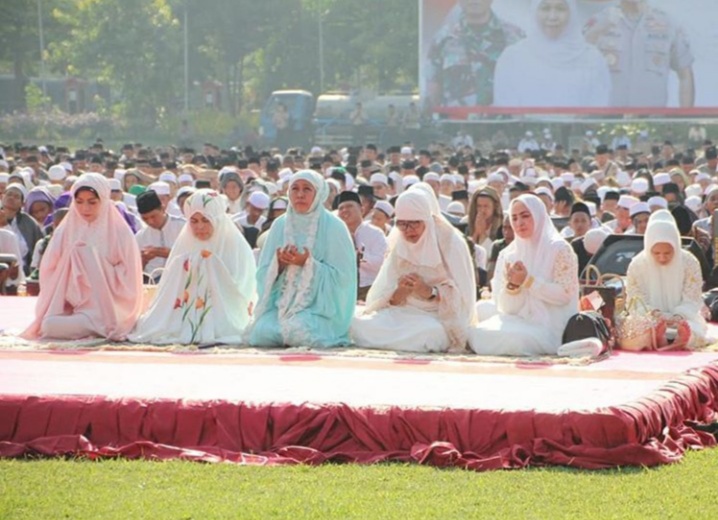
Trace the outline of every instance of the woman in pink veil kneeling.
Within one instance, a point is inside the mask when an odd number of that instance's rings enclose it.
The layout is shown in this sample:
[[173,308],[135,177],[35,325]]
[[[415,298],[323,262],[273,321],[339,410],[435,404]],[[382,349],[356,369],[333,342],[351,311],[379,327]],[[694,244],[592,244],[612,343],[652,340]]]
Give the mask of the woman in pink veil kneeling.
[[41,291],[37,303],[35,320],[21,335],[28,339],[76,339],[97,336],[117,341],[124,340],[135,324],[141,311],[142,291],[142,268],[139,250],[131,230],[110,199],[111,190],[106,178],[97,173],[86,173],[79,177],[71,189],[72,203],[67,217],[54,233],[40,264]]

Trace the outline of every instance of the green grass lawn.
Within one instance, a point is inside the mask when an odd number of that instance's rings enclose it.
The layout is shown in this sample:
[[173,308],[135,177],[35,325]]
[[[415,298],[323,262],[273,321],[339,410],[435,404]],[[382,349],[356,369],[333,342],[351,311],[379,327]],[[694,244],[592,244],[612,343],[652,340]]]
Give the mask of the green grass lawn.
[[108,460],[97,462],[82,460],[0,460],[0,520],[50,518],[107,519],[150,518],[155,519],[264,518],[478,518],[716,518],[718,514],[718,449],[689,453],[683,463],[651,469],[623,469],[604,471],[581,471],[559,468],[479,473],[400,464],[261,467],[241,467],[225,464],[203,464],[177,461],[163,462]]

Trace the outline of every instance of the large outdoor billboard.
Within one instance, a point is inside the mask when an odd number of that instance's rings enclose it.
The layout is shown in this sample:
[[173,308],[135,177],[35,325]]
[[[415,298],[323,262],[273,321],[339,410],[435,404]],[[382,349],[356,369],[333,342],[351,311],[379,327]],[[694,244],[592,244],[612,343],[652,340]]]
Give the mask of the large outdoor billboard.
[[465,119],[480,114],[630,114],[692,116],[718,115],[718,0],[420,0],[420,83],[422,103],[431,111],[457,119]]

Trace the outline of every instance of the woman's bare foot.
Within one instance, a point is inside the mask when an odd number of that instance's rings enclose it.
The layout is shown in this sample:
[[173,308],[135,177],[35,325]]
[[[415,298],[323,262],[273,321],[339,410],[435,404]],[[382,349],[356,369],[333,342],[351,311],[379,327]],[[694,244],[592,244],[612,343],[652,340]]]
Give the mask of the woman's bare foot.
[[669,344],[663,348],[659,348],[659,350],[670,351],[686,350],[690,340],[691,336],[691,331],[690,326],[686,320],[683,320],[677,323],[677,334],[676,338],[674,342]]
[[667,323],[665,319],[660,319],[654,330],[655,334],[655,341],[654,350],[665,350],[667,346],[669,346],[668,340],[666,335],[667,329]]

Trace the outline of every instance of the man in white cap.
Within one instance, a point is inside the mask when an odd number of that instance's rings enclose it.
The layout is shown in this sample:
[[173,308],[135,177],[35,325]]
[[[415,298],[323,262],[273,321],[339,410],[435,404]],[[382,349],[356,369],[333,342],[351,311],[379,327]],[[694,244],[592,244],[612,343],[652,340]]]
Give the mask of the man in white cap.
[[136,238],[141,254],[144,273],[154,281],[158,281],[161,274],[154,271],[164,267],[172,248],[185,224],[186,219],[168,214],[158,194],[152,190],[148,190],[137,196],[136,203],[142,220],[146,226],[136,234]]
[[585,233],[583,243],[584,247],[588,254],[592,256],[596,253],[610,233],[604,226],[592,229]]
[[63,191],[63,186],[65,179],[67,176],[67,172],[64,167],[59,164],[57,164],[50,167],[47,172],[47,176],[49,181],[48,189],[53,196],[57,198]]
[[631,194],[636,197],[639,198],[646,194],[650,187],[649,181],[643,177],[639,177],[634,179],[631,183]]
[[654,196],[649,198],[647,202],[652,213],[661,209],[668,209],[669,205],[667,200],[663,197],[659,196]]
[[445,212],[452,199],[452,193],[456,190],[455,177],[451,174],[442,174],[440,177],[440,191],[438,199],[441,210]]
[[423,178],[423,182],[425,182],[431,186],[436,196],[438,197],[440,193],[441,189],[441,178],[439,174],[435,172],[430,171],[425,174]]
[[386,175],[382,173],[375,173],[370,176],[370,183],[373,189],[374,197],[378,200],[387,200],[389,197],[389,190],[388,179]]
[[167,213],[176,217],[184,218],[182,211],[177,204],[177,202],[172,194],[176,192],[177,184],[171,184],[165,181],[157,181],[147,186],[147,190],[153,190],[160,199]]
[[111,200],[118,202],[124,202],[123,197],[123,193],[121,183],[119,179],[113,178],[107,180],[111,190],[110,195]]
[[176,175],[172,172],[168,171],[163,171],[165,172],[161,173],[158,179],[159,181],[167,183],[170,189],[170,196],[174,197],[178,188],[178,180]]
[[264,191],[258,190],[250,193],[247,199],[244,211],[232,217],[232,219],[235,223],[243,232],[247,241],[252,248],[255,248],[258,235],[266,221],[265,215],[270,203],[270,197]]
[[400,150],[401,159],[405,161],[406,160],[413,160],[414,156],[412,147],[408,146],[403,146]]
[[461,128],[457,130],[456,136],[452,140],[452,146],[457,150],[461,148],[466,147],[474,148],[474,142],[473,137]]
[[650,207],[647,202],[639,202],[632,206],[629,211],[631,220],[633,227],[633,233],[640,235],[644,235],[646,230],[651,212]]
[[535,193],[542,201],[546,207],[549,215],[553,214],[554,204],[554,196],[552,191],[548,188],[543,186],[536,189]]
[[663,186],[671,182],[671,179],[669,174],[665,172],[661,172],[655,174],[653,178],[653,183],[656,193],[662,193]]
[[581,151],[583,155],[587,155],[593,153],[600,144],[600,142],[591,130],[587,130],[582,140],[581,147]]
[[354,243],[357,256],[358,280],[358,289],[357,300],[364,301],[368,292],[375,280],[381,267],[387,248],[387,240],[384,232],[370,223],[363,220],[361,203],[359,195],[354,192],[344,191],[338,195],[338,216],[346,224]]
[[508,177],[509,179],[508,171],[504,168],[500,168],[500,169],[488,175],[487,180],[487,186],[491,187],[498,193],[500,197],[504,194],[506,187],[508,184]]
[[162,203],[164,209],[166,210],[169,202],[171,198],[171,194],[170,187],[166,182],[162,181],[157,181],[148,185],[146,191],[154,191]]
[[523,154],[528,152],[540,150],[540,146],[534,137],[533,132],[527,131],[524,136],[519,142],[517,146],[518,151]]
[[557,143],[555,142],[549,129],[544,127],[543,133],[543,137],[540,146],[541,150],[552,153],[555,151]]
[[178,176],[178,189],[184,187],[193,187],[195,179],[191,173],[186,172],[182,173]]
[[712,182],[712,177],[708,174],[704,172],[700,172],[695,169],[696,173],[694,181],[701,186],[702,190],[705,191]]
[[702,210],[703,204],[701,197],[693,195],[695,196],[690,196],[686,198],[685,202],[685,206],[695,213],[699,218],[703,216]]
[[407,190],[416,183],[421,182],[421,180],[417,175],[411,174],[410,175],[404,176],[402,179],[402,185],[403,191]]
[[466,214],[466,209],[463,203],[459,201],[453,201],[447,206],[446,213],[458,218],[463,218]]
[[387,235],[391,229],[391,220],[394,215],[394,207],[387,201],[378,201],[372,210],[370,222],[371,224],[380,229]]
[[633,232],[630,212],[630,208],[641,201],[635,197],[628,195],[621,195],[617,204],[616,211],[616,219],[612,220],[604,225],[614,234],[628,234]]

